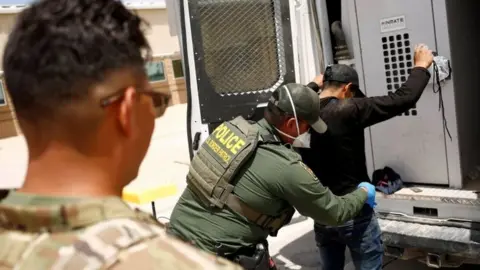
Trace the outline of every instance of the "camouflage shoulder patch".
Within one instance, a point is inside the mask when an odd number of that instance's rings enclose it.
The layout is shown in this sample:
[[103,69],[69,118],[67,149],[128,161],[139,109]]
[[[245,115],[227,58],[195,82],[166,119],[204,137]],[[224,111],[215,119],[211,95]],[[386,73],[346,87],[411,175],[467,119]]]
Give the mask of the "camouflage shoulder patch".
[[306,164],[301,161],[299,163],[303,169],[304,168],[315,180],[319,180],[314,173]]

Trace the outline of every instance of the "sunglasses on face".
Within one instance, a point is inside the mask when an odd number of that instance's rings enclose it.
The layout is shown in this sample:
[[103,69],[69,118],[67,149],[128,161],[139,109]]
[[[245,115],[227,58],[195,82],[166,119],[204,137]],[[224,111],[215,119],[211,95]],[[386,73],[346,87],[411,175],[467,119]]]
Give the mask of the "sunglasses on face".
[[[170,94],[163,93],[155,91],[152,89],[143,89],[141,90],[137,90],[136,93],[148,96],[152,98],[153,104],[156,110],[158,115],[160,116],[164,114],[171,98]],[[100,107],[104,108],[120,100],[124,96],[126,89],[123,89],[115,93],[100,100]]]

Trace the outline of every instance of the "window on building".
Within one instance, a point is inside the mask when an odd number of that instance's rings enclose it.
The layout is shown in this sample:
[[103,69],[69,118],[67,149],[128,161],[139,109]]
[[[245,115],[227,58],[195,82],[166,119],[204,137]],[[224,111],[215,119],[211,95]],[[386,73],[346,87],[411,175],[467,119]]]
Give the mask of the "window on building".
[[182,63],[182,61],[177,59],[178,60],[172,60],[172,63],[174,75],[175,78],[182,78],[184,77],[184,73]]
[[6,105],[6,94],[4,89],[3,82],[0,81],[0,107]]
[[165,80],[166,78],[164,69],[164,65],[163,61],[159,60],[155,61],[149,62],[146,65],[146,69],[150,82],[166,81]]

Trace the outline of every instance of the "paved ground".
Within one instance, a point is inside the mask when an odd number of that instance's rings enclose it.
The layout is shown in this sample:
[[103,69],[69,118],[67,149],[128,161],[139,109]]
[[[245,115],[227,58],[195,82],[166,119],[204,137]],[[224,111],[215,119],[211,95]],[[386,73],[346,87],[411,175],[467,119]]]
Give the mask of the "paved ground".
[[[186,106],[178,105],[169,109],[164,117],[157,120],[156,130],[147,156],[141,168],[140,175],[130,186],[138,189],[142,189],[162,185],[175,184],[178,188],[178,193],[171,197],[155,201],[157,216],[161,221],[169,218],[173,207],[179,195],[185,187],[185,176],[188,169],[189,158],[186,131]],[[272,256],[276,259],[279,269],[321,269],[321,263],[318,258],[312,230],[313,226],[313,221],[296,215],[292,224],[282,229],[278,237],[269,239]],[[24,142],[22,137],[18,137],[0,141],[0,170],[2,174],[0,181],[0,188],[9,188],[21,186],[24,173],[27,155]],[[409,262],[397,261],[384,268],[390,270],[420,270],[428,268],[416,262]],[[135,206],[151,213],[151,206],[148,204]],[[350,261],[345,269],[350,270],[354,269]],[[465,267],[461,269],[473,269],[476,267]]]

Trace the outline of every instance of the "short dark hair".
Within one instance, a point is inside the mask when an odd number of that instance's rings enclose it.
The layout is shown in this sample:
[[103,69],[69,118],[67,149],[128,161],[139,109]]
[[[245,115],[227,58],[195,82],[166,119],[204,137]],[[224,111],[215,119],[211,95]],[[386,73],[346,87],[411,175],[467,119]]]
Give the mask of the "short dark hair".
[[333,88],[337,89],[345,86],[346,84],[347,86],[347,83],[335,81],[325,81],[323,84],[323,89]]
[[130,11],[118,0],[41,0],[35,2],[19,14],[15,25],[8,39],[3,57],[3,65],[6,84],[19,119],[34,122],[51,117],[69,102],[88,98],[92,86],[103,81],[108,72],[122,69],[143,67],[151,51],[143,30],[146,23],[138,16]]

